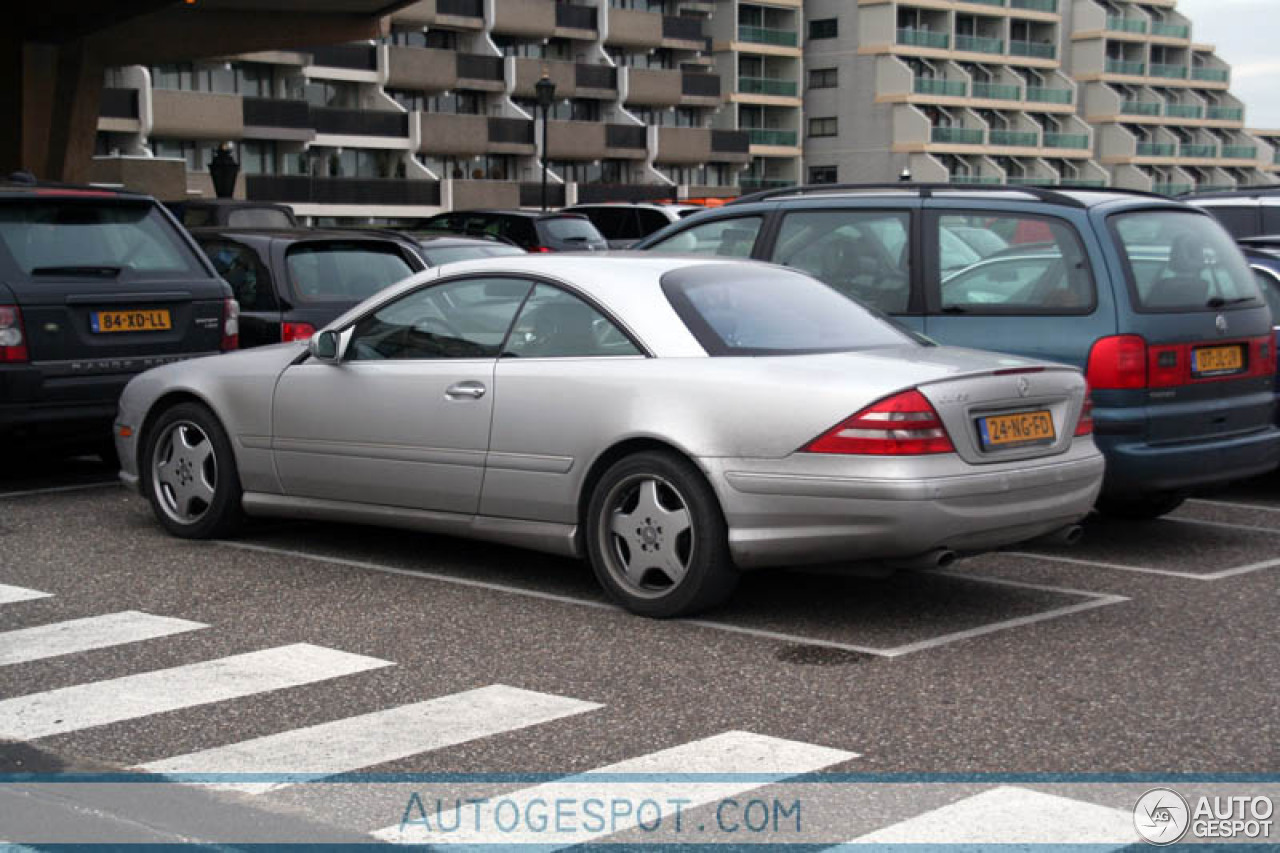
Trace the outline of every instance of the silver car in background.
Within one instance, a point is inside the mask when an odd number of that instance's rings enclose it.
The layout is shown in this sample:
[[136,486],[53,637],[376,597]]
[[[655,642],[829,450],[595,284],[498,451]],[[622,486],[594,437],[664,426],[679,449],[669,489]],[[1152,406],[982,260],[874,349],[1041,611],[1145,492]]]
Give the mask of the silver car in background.
[[160,367],[133,379],[121,400],[116,436],[125,481],[139,488],[168,532],[190,538],[230,536],[245,515],[350,521],[475,537],[588,559],[605,590],[626,608],[652,617],[686,614],[714,605],[730,594],[741,570],[772,566],[821,565],[933,568],[957,557],[1075,528],[1098,494],[1104,463],[1092,441],[1086,387],[1078,370],[1013,357],[929,345],[801,272],[752,262],[623,255],[506,257],[467,262],[418,274],[356,307],[305,344],[289,344]]

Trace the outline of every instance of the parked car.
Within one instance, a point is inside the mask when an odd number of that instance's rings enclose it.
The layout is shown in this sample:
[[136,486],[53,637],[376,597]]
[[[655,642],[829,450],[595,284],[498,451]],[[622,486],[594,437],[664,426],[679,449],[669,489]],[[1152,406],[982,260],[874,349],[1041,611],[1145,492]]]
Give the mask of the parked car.
[[[1280,236],[1261,236],[1237,241],[1254,272],[1261,291],[1271,311],[1278,361],[1280,365]],[[1280,395],[1280,371],[1276,378],[1276,392]],[[1278,405],[1277,419],[1280,423],[1280,405]]]
[[566,212],[579,213],[587,216],[607,241],[610,249],[626,249],[639,240],[679,220],[704,210],[702,206],[682,204],[665,204],[649,202],[580,204],[565,208]]
[[230,284],[240,305],[240,338],[243,348],[309,338],[315,331],[367,297],[427,267],[417,252],[418,242],[392,232],[351,230],[275,229],[195,229],[191,232],[219,274]]
[[158,364],[235,349],[238,335],[237,307],[230,291],[188,235],[165,209],[149,196],[95,188],[0,182],[0,442],[19,446],[50,445],[112,455],[111,426],[119,394],[132,375]]
[[1280,233],[1280,187],[1253,187],[1237,190],[1195,194],[1182,197],[1187,202],[1208,211],[1237,239]]
[[164,529],[185,539],[229,536],[244,514],[376,523],[481,538],[588,559],[605,590],[632,611],[656,617],[690,613],[724,600],[745,568],[804,564],[937,568],[967,554],[1050,534],[1072,538],[1098,492],[1104,463],[1091,438],[1085,382],[1075,369],[1019,358],[928,345],[804,274],[768,265],[643,257],[528,256],[469,261],[420,274],[349,311],[304,345],[285,345],[151,371],[128,386],[121,404],[117,442],[125,480],[142,490]]
[[[1204,210],[1173,200],[1139,194],[896,184],[882,187],[821,185],[756,194],[660,232],[637,246],[645,250],[759,258],[799,268],[941,343],[986,348],[1074,365],[1085,370],[1094,393],[1098,441],[1109,463],[1099,509],[1121,516],[1151,518],[1174,510],[1191,490],[1263,473],[1280,463],[1280,433],[1274,425],[1273,375],[1277,366],[1268,310],[1244,259],[1223,229]],[[1009,247],[985,258],[958,252],[956,228],[982,228],[1008,239]]]
[[209,227],[252,228],[297,228],[299,224],[291,207],[284,204],[226,199],[196,199],[177,202],[167,202],[166,205],[186,228]]
[[526,252],[517,246],[494,239],[485,239],[439,235],[425,235],[418,240],[418,253],[428,266],[435,267],[443,264],[488,257],[522,255]]
[[517,210],[466,210],[439,214],[423,221],[423,229],[429,232],[444,232],[472,236],[486,235],[504,240],[532,253],[564,251],[591,251],[607,249],[608,243],[587,217],[581,214],[559,212],[551,213]]

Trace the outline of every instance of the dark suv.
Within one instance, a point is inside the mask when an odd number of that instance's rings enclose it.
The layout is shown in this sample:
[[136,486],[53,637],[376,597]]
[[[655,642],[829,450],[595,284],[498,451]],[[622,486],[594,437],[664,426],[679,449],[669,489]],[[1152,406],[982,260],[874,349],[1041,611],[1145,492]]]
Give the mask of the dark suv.
[[0,183],[0,441],[5,443],[46,444],[110,453],[112,421],[120,392],[133,375],[155,365],[236,348],[238,341],[237,306],[230,291],[192,240],[165,209],[149,196],[92,188]]
[[1183,200],[1206,210],[1219,220],[1229,233],[1238,239],[1264,235],[1280,234],[1280,187],[1253,187],[1239,190],[1203,193],[1183,197]]
[[572,213],[545,213],[516,210],[465,210],[439,214],[424,221],[421,227],[428,232],[445,232],[466,235],[486,235],[508,241],[531,253],[562,251],[604,250],[609,247],[605,239],[585,215]]
[[822,185],[759,193],[668,228],[637,245],[647,250],[756,258],[802,269],[846,294],[895,317],[899,323],[944,344],[996,350],[1075,365],[1085,371],[1092,389],[1096,440],[1108,459],[1100,509],[1119,515],[1152,518],[1175,509],[1190,490],[1266,472],[1280,463],[1280,433],[1273,424],[1275,355],[1269,311],[1248,266],[1228,234],[1205,211],[1164,197],[1119,191],[1075,192],[1019,187],[989,188],[896,184],[876,187]]

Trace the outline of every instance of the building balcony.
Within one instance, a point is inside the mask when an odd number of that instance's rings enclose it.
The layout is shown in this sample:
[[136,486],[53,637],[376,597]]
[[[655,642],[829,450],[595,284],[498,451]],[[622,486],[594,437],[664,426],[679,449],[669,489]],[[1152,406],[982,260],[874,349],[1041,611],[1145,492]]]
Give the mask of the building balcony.
[[1221,149],[1221,157],[1224,159],[1240,159],[1257,160],[1257,146],[1251,145],[1223,145]]
[[685,97],[692,98],[700,98],[719,99],[721,95],[721,80],[718,75],[707,73],[681,72],[680,89],[683,102]]
[[106,118],[135,119],[139,117],[139,93],[137,89],[117,88],[102,88],[99,109],[99,115]]
[[1107,186],[1107,181],[1099,179],[1063,179],[1058,182],[1058,186],[1065,188],[1079,188],[1090,189],[1103,188]]
[[1229,70],[1216,68],[1202,67],[1192,67],[1190,77],[1194,80],[1208,82],[1217,82],[1224,83],[1229,82],[1230,74]]
[[741,130],[732,130],[710,129],[710,149],[712,153],[710,160],[717,161],[746,162],[749,158],[750,140],[748,134]]
[[972,97],[988,99],[1016,101],[1021,100],[1021,90],[1017,85],[991,83],[975,81],[972,85]]
[[555,7],[555,24],[558,29],[573,29],[593,32],[597,30],[598,11],[595,6],[576,5],[565,2],[556,2]]
[[1006,0],[968,0],[968,2],[997,7],[1006,7]]
[[907,28],[898,28],[897,33],[897,43],[902,45],[941,49],[947,49],[950,44],[950,36],[944,33],[937,33],[923,30]]
[[933,126],[931,130],[930,140],[935,143],[978,145],[984,144],[984,130],[956,127]]
[[1039,143],[1039,135],[1035,132],[1019,131],[1000,129],[990,129],[988,136],[988,143],[993,146],[1030,147],[1037,147]]
[[548,125],[547,145],[550,158],[554,160],[599,160],[607,157],[606,144],[606,125],[600,122],[588,121],[565,121],[551,120]]
[[1189,183],[1155,183],[1152,188],[1154,192],[1165,195],[1172,196],[1183,195],[1192,192],[1192,185]]
[[740,41],[774,46],[793,47],[799,46],[798,35],[795,31],[774,28],[740,25],[738,29],[738,37]]
[[952,174],[949,179],[950,183],[968,185],[999,185],[1003,184],[1003,179],[998,176]]
[[1186,158],[1210,158],[1219,156],[1217,146],[1210,144],[1181,144],[1179,147],[1179,156]]
[[494,4],[493,31],[500,34],[528,38],[548,38],[554,36],[557,26],[557,4],[549,0],[503,0]]
[[608,17],[608,29],[607,44],[638,49],[653,49],[661,46],[663,38],[663,25],[662,16],[654,12],[610,7]]
[[1004,54],[1004,39],[965,35],[956,35],[955,40],[955,51],[972,52],[992,54]]
[[[484,116],[431,112],[420,112],[413,114],[419,123],[419,150],[424,153],[448,156],[476,156],[490,151],[491,122],[503,120],[488,118]],[[530,126],[528,143],[532,146],[532,122],[522,121]]]
[[937,78],[929,78],[915,77],[913,83],[913,91],[918,94],[934,95],[952,97],[964,97],[966,93],[966,84],[962,81],[954,81]]
[[1010,43],[1010,54],[1016,56],[1049,59],[1056,59],[1056,46],[1051,43],[1043,42],[1036,42],[1013,40]]
[[285,175],[247,175],[246,180],[246,197],[250,200],[279,202],[353,205],[436,206],[440,204],[440,185],[434,181],[387,178],[337,177],[320,177]]
[[798,132],[789,130],[754,128],[744,128],[751,145],[793,147],[798,145]]
[[1089,148],[1089,134],[1050,132],[1044,132],[1043,137],[1043,146],[1047,148],[1080,150]]
[[1169,37],[1181,39],[1187,39],[1190,35],[1190,27],[1186,25],[1174,24],[1162,22],[1152,22],[1150,29],[1151,35]]
[[503,83],[505,79],[505,63],[503,57],[478,54],[455,53],[455,71],[457,80],[483,81],[489,83]]
[[533,121],[519,118],[497,117],[488,117],[486,121],[487,129],[488,151],[496,153],[534,153],[535,138],[535,126]]
[[1130,18],[1119,16],[1108,16],[1106,20],[1106,29],[1110,31],[1145,34],[1147,31],[1147,21],[1136,18]]
[[795,181],[790,179],[770,178],[750,176],[739,176],[738,185],[743,193],[756,192],[766,190],[787,188],[795,185]]
[[484,14],[483,7],[483,0],[436,0],[436,16],[447,16],[482,19]]
[[738,77],[738,91],[743,94],[750,94],[795,97],[798,93],[798,83],[775,78],[753,77]]
[[1121,102],[1120,113],[1128,115],[1157,116],[1161,115],[1163,105],[1159,102],[1126,100]]
[[242,138],[244,125],[242,97],[236,95],[157,89],[152,90],[153,117],[152,136],[161,138],[230,140]]
[[599,65],[577,64],[575,68],[575,83],[580,95],[582,89],[591,89],[606,92],[614,92],[617,88],[617,69],[611,66]]
[[1038,103],[1071,104],[1073,100],[1073,90],[1047,87],[1028,86],[1025,91],[1025,100]]
[[387,85],[394,88],[428,92],[445,91],[453,88],[457,82],[458,54],[454,51],[441,49],[399,46],[392,45],[387,48]]
[[1151,63],[1149,71],[1149,75],[1153,77],[1186,79],[1188,75],[1188,67],[1184,65],[1177,65],[1158,63]]
[[408,137],[408,114],[399,112],[348,109],[327,107],[310,107],[311,119],[317,134],[388,137]]
[[[628,68],[626,72],[628,81],[626,103],[648,106],[677,106],[682,100],[682,73],[674,70]],[[716,98],[719,93],[719,78],[715,77]]]
[[245,97],[242,101],[242,113],[245,138],[308,141],[315,139],[310,104],[301,100]]
[[1206,118],[1213,120],[1239,121],[1243,121],[1244,117],[1244,108],[1212,106],[1206,110]]
[[1164,112],[1167,117],[1201,120],[1204,116],[1204,107],[1199,105],[1189,104],[1166,103]]
[[311,49],[312,65],[353,70],[375,71],[377,67],[376,47],[369,45],[331,45]]
[[1146,64],[1140,61],[1132,61],[1107,58],[1104,70],[1108,73],[1138,76],[1144,75],[1146,70]]
[[1149,157],[1171,157],[1176,156],[1177,148],[1176,144],[1170,143],[1138,142],[1136,146],[1136,152],[1138,156]]
[[605,132],[605,143],[607,148],[643,152],[647,149],[648,131],[646,126],[640,125],[607,124]]
[[1057,0],[1010,0],[1010,4],[1011,8],[1054,13],[1058,12],[1058,4]]
[[579,204],[621,202],[674,201],[678,189],[674,186],[659,184],[625,184],[577,183],[577,200]]
[[662,20],[662,35],[664,40],[695,43],[705,42],[704,27],[704,19],[695,17],[683,16],[664,16]]

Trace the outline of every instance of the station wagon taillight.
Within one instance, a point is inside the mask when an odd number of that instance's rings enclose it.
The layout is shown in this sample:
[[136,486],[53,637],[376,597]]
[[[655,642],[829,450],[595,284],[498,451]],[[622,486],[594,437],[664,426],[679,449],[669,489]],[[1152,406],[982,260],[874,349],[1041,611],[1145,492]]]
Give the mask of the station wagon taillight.
[[[1087,376],[1091,388],[1117,389],[1167,388],[1216,381],[1273,375],[1277,369],[1273,341],[1270,335],[1245,339],[1197,343],[1149,344],[1138,335],[1106,336],[1095,342],[1088,359]],[[1193,353],[1196,349],[1228,347],[1241,347],[1241,369],[1209,375],[1195,375],[1193,368]]]
[[824,433],[802,448],[802,452],[867,455],[922,455],[954,452],[954,447],[936,410],[920,392],[913,389],[880,400]]
[[1100,338],[1094,344],[1089,354],[1086,376],[1090,387],[1094,389],[1137,389],[1147,387],[1147,356],[1145,339],[1136,335],[1118,335]]
[[15,306],[6,306],[0,305],[0,363],[26,362],[29,357],[21,314],[20,310]]
[[226,351],[238,349],[239,339],[239,305],[235,299],[225,299],[224,304],[222,335],[220,350]]
[[282,342],[304,341],[310,339],[315,333],[315,328],[312,324],[304,323],[286,322],[282,324]]

